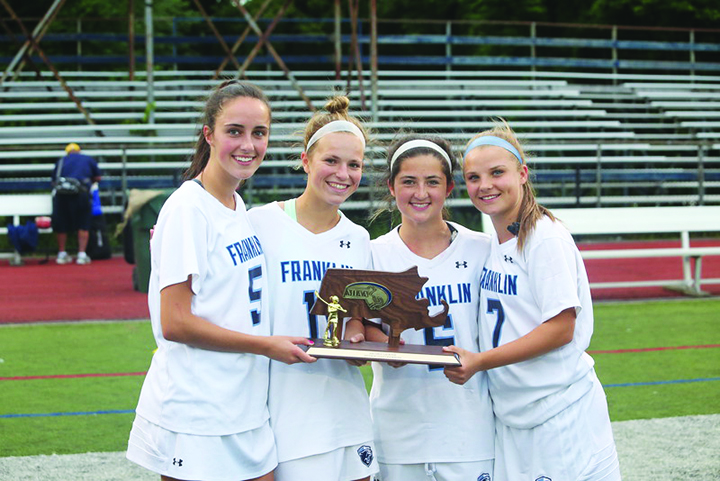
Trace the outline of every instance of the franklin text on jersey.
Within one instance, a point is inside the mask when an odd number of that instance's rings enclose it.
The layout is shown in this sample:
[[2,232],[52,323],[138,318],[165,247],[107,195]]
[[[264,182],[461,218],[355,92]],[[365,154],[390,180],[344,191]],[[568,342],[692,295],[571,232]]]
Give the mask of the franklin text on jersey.
[[436,306],[440,305],[443,299],[449,304],[468,303],[472,302],[472,293],[471,283],[458,283],[456,284],[450,284],[426,286],[416,295],[416,299],[427,298],[430,306]]
[[501,294],[516,296],[517,294],[517,275],[510,275],[494,271],[485,267],[484,267],[481,274],[480,281],[480,288]]
[[334,262],[330,261],[308,260],[289,260],[280,262],[281,279],[282,283],[291,282],[315,281],[320,282],[328,268],[333,268],[352,269],[352,266],[342,264],[338,265]]
[[259,239],[255,236],[251,236],[234,243],[226,246],[226,248],[232,260],[234,266],[238,266],[238,260],[241,264],[258,256],[264,254]]

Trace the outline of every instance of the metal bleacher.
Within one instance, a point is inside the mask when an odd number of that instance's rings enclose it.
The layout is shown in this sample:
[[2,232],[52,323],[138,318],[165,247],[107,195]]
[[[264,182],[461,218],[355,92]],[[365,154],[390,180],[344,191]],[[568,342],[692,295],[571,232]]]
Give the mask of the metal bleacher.
[[[377,105],[360,111],[361,97],[356,79],[350,83],[350,97],[356,113],[367,119],[374,141],[368,149],[369,162],[378,165],[384,163],[383,147],[401,131],[432,133],[446,138],[460,151],[469,138],[501,117],[509,121],[533,155],[531,163],[541,203],[559,207],[720,204],[720,124],[717,106],[720,95],[720,77],[669,75],[595,75],[567,72],[469,71],[379,71]],[[81,72],[67,72],[66,82],[95,123],[90,124],[54,78],[37,80],[26,74],[2,85],[0,124],[0,193],[49,191],[49,174],[67,142],[78,142],[86,153],[97,158],[105,174],[101,185],[107,205],[120,207],[129,188],[168,188],[177,184],[197,137],[199,113],[208,90],[217,83],[208,71],[160,71],[152,85],[155,102],[152,124],[147,121],[147,83],[143,80],[128,81],[121,73],[111,72],[84,77]],[[280,71],[248,71],[249,80],[263,87],[273,105],[273,126],[267,160],[246,188],[250,203],[298,195],[304,184],[303,174],[292,169],[300,155],[298,132],[310,114],[304,101]],[[316,108],[320,108],[335,89],[346,90],[347,80],[336,81],[331,71],[295,71],[294,75]],[[378,174],[369,172],[361,190],[346,207],[364,207],[375,198],[371,187]],[[372,97],[367,84],[364,97]]]

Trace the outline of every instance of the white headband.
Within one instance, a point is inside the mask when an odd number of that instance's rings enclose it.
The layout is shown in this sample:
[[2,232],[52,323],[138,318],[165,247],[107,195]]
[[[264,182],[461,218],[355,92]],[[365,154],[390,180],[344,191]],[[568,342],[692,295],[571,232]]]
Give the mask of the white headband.
[[307,152],[312,146],[315,143],[327,134],[337,132],[348,132],[353,134],[359,138],[362,141],[363,149],[365,148],[365,138],[361,130],[354,123],[344,120],[336,120],[330,122],[319,129],[312,135],[306,147],[305,151]]
[[452,162],[446,151],[434,142],[422,139],[416,139],[407,142],[397,149],[393,155],[390,164],[391,171],[395,162],[402,154],[411,149],[418,148],[429,148],[439,153],[447,162],[452,172]]

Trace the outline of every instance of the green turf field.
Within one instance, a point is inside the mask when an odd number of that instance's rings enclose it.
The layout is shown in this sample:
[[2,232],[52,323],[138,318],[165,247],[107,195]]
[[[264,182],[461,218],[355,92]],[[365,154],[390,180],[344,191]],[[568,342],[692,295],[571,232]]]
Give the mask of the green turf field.
[[[143,379],[142,375],[126,375],[19,380],[0,380],[0,457],[55,453],[60,454],[124,450],[133,417],[130,411],[134,409]],[[603,354],[594,354],[598,375],[605,385],[612,421],[720,413],[720,347]],[[149,322],[101,322],[0,326],[0,377],[133,373],[147,371],[154,346]],[[595,305],[595,331],[590,350],[615,350],[720,344],[720,299]],[[668,382],[663,384],[612,387],[616,384],[653,383]],[[362,368],[369,386],[372,374],[370,368]],[[715,379],[698,382],[677,382],[697,379]]]
[[[604,385],[714,378],[718,380],[712,381],[625,387],[605,387],[612,421],[680,416],[684,415],[720,413],[720,347],[700,349],[687,349],[609,354],[593,354],[598,375]],[[612,350],[683,346],[720,345],[720,300],[690,300],[646,303],[602,304],[595,306],[595,331],[590,350]]]

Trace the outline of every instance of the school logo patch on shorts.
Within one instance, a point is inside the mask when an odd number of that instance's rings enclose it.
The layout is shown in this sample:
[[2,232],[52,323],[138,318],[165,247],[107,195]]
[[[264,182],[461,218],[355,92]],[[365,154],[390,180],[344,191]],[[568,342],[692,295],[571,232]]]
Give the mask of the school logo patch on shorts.
[[357,449],[358,454],[362,463],[369,467],[374,458],[371,446],[364,445]]
[[491,481],[491,475],[490,477],[489,473],[484,473],[479,476],[478,477],[476,481]]

